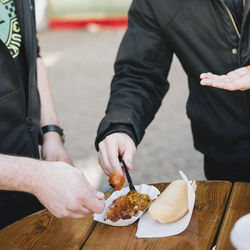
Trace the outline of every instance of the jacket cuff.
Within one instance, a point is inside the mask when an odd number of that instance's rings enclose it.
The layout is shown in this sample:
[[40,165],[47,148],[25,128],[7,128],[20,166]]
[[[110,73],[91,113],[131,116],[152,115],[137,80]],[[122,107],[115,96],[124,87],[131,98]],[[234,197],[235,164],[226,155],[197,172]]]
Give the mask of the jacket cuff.
[[142,126],[138,121],[141,120],[136,117],[124,110],[125,111],[113,111],[107,114],[103,119],[100,124],[98,128],[97,135],[95,142],[95,147],[97,151],[99,150],[98,146],[99,142],[103,140],[106,136],[116,132],[124,132],[128,134],[133,140],[134,141],[136,146],[139,144],[145,132],[145,130]]
[[138,143],[135,135],[135,133],[132,126],[131,125],[123,124],[111,124],[101,137],[97,138],[96,137],[95,146],[97,151],[99,151],[99,149],[98,144],[103,140],[109,135],[113,133],[120,132],[122,132],[128,134],[134,142],[137,147]]

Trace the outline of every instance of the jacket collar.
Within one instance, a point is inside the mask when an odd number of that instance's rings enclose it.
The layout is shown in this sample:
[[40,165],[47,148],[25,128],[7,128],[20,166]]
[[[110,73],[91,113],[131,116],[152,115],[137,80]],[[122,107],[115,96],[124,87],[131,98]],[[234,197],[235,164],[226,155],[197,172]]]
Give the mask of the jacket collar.
[[[249,12],[250,6],[250,0],[239,0],[242,1],[246,11],[247,9]],[[219,2],[226,4],[226,1],[224,0],[219,0]]]
[[[243,1],[242,2],[244,6],[244,13],[243,17],[241,30],[244,30],[245,22],[246,24],[247,20],[250,10],[250,0],[241,0],[239,1]],[[225,0],[220,0],[218,1],[227,6],[227,4]]]
[[244,27],[246,23],[247,21],[248,23],[250,11],[250,0],[245,0],[245,4],[244,13],[242,25],[242,30],[244,30]]

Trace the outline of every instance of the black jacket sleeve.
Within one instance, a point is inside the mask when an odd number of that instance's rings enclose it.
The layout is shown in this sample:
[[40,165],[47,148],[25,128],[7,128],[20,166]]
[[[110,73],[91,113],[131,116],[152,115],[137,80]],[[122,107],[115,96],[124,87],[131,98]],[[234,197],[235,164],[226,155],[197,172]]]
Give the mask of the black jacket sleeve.
[[128,16],[128,28],[121,43],[115,64],[115,74],[112,81],[110,97],[106,111],[106,115],[102,120],[99,126],[96,139],[96,146],[103,138],[103,134],[107,133],[107,130],[114,124],[122,124],[132,126],[135,133],[136,140],[139,144],[144,134],[146,128],[153,119],[161,104],[163,98],[169,87],[169,85],[166,79],[169,71],[173,53],[159,25],[156,20],[155,16],[151,7],[147,0],[135,0],[131,5]]
[[111,124],[105,132],[103,134],[101,139],[100,137],[98,141],[96,141],[95,146],[97,151],[99,150],[98,143],[102,141],[106,137],[112,133],[121,132],[125,133],[131,137],[137,147],[138,144],[133,127],[131,125],[125,124],[115,123],[117,124]]

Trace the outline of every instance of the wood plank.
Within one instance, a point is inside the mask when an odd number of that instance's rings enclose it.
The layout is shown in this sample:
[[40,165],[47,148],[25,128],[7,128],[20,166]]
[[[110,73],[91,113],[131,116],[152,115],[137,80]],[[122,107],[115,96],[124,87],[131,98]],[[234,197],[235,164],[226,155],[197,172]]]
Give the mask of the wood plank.
[[225,215],[223,221],[216,245],[216,249],[225,249],[229,250],[231,249],[235,249],[232,245],[230,241],[230,233],[236,221],[241,217],[248,213],[250,213],[250,183],[239,182],[234,184],[233,188]]
[[26,217],[5,228],[0,231],[0,250],[19,249],[54,249],[52,250],[61,249],[70,249],[68,250],[80,249],[81,246],[93,229],[96,224],[97,223],[93,221],[93,217],[91,216],[87,218],[78,220],[68,219],[58,219],[51,214],[46,210],[42,210],[42,211]]
[[[191,249],[211,249],[213,244],[214,239],[225,209],[230,192],[232,186],[230,182],[216,181],[197,181],[196,199],[194,212],[193,213],[190,224],[184,232],[178,235],[170,237],[143,239],[137,239],[135,235],[137,228],[137,222],[127,227],[115,227],[99,223],[98,223],[89,238],[82,247],[83,250],[102,249],[116,250],[119,249],[129,249],[127,250],[138,249],[184,249],[186,250]],[[167,184],[154,184],[160,191],[164,190]]]

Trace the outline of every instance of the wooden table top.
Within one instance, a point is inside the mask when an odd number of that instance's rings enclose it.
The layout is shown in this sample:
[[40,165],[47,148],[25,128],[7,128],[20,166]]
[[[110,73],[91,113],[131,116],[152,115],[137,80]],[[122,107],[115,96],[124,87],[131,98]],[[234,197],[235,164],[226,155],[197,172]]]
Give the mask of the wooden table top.
[[219,249],[226,249],[228,250],[235,249],[230,242],[230,233],[236,221],[241,217],[245,215],[250,212],[250,183],[239,182],[234,184],[230,198],[228,204],[226,213],[224,217],[216,245],[216,250]]
[[[0,231],[0,250],[11,249],[84,249],[108,249],[112,250],[123,249],[188,249],[211,249],[214,244],[214,241],[224,213],[231,190],[231,183],[222,181],[197,181],[196,198],[194,209],[190,224],[185,231],[178,235],[169,237],[160,238],[138,239],[135,235],[137,228],[137,222],[127,227],[115,227],[95,222],[90,217],[81,220],[63,219],[57,219],[46,210],[37,213],[26,217],[19,221],[1,230]],[[153,184],[161,191],[165,189],[168,183]]]
[[96,222],[93,222],[92,216],[87,218],[78,220],[66,219],[58,219],[46,210],[41,211],[26,217],[5,228],[0,231],[0,250],[15,249],[21,250],[32,249],[66,249],[70,250],[75,249],[80,249],[82,245],[88,236],[95,226]]

